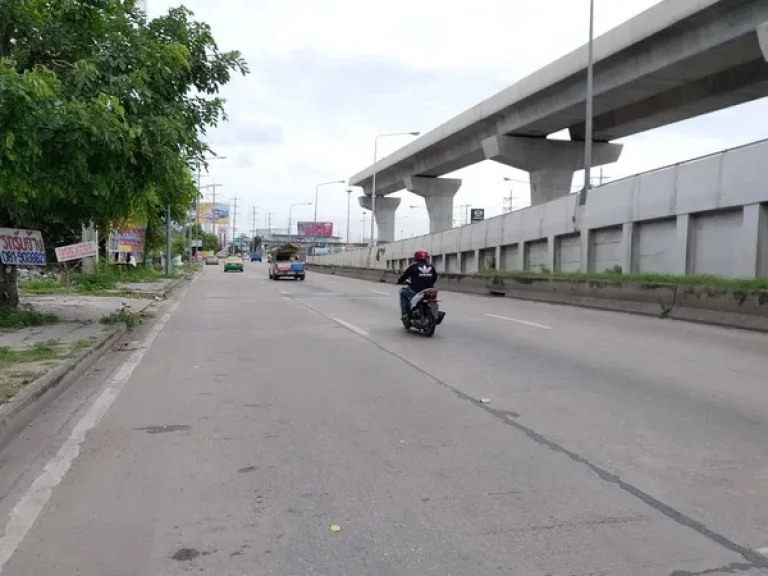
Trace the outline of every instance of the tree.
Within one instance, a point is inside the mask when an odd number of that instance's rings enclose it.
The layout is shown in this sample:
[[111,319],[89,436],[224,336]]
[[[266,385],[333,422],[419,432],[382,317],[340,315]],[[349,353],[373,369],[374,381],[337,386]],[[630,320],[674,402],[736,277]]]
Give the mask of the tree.
[[[126,217],[138,217],[147,220],[148,236],[164,219],[166,207],[170,205],[174,221],[182,221],[197,193],[190,168],[205,163],[204,157],[210,150],[204,140],[207,130],[226,118],[223,99],[218,96],[219,88],[230,81],[232,72],[247,73],[247,68],[238,51],[220,52],[208,25],[192,20],[193,13],[181,6],[149,22],[130,0],[1,0],[0,5],[0,227],[41,228],[46,235],[66,237],[93,221],[104,231],[110,222]],[[0,308],[17,305],[14,272],[0,265]]]
[[191,227],[191,233],[194,238],[199,238],[202,242],[201,251],[217,252],[219,249],[219,240],[216,234],[204,231],[200,224],[193,224]]

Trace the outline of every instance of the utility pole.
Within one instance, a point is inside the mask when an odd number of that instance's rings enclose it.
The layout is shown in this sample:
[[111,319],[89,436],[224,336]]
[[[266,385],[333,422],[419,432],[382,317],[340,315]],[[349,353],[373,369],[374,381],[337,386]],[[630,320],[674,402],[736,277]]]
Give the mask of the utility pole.
[[461,211],[462,208],[464,211],[464,215],[461,221],[461,226],[465,225],[469,223],[469,210],[471,206],[470,204],[466,204],[458,207]]
[[235,252],[236,226],[237,218],[237,197],[235,194],[233,201],[234,206],[233,211],[232,242],[232,253],[234,256]]
[[166,275],[170,276],[172,271],[171,260],[172,253],[171,246],[171,208],[169,203],[166,210]]
[[217,225],[216,202],[216,184],[212,184],[212,233],[218,237],[217,230]]
[[273,213],[270,211],[271,212],[267,212],[266,217],[267,225],[268,237],[271,237],[271,218]]

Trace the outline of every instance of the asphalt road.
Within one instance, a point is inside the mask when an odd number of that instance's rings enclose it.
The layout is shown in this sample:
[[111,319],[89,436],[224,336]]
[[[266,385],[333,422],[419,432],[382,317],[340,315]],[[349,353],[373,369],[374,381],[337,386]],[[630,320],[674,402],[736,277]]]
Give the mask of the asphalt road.
[[311,273],[305,282],[268,281],[264,264],[248,264],[241,275],[210,267],[175,302],[158,311],[157,323],[130,336],[133,350],[109,353],[90,374],[59,397],[23,434],[0,453],[0,517],[6,531],[0,542],[1,573],[8,576],[249,575],[510,575],[514,576],[768,574],[768,524],[768,338],[758,334],[596,311],[442,292],[446,320],[432,340],[403,330],[399,323],[395,287]]

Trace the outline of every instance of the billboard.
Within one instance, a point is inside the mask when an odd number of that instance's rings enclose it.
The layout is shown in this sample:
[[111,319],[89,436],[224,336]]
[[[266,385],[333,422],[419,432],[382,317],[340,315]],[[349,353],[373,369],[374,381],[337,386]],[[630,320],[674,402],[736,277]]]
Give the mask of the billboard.
[[472,222],[476,222],[483,221],[484,219],[484,209],[478,208],[472,208],[471,210],[470,217],[471,217],[470,221]]
[[313,222],[297,222],[297,235],[301,237],[326,238],[333,236],[333,222]]
[[132,254],[137,263],[143,262],[145,255],[145,225],[135,220],[127,219],[111,230],[109,235],[108,242],[110,256],[109,261],[115,264],[123,264],[127,263],[129,254]]
[[84,242],[55,248],[56,259],[60,262],[66,262],[68,261],[98,256],[98,249],[95,242]]
[[35,230],[0,228],[0,263],[7,265],[35,265],[42,266],[46,264],[46,258],[44,245],[41,232]]
[[215,205],[209,202],[199,203],[198,224],[215,224],[223,226],[228,226],[230,209],[228,203],[221,203],[217,202]]

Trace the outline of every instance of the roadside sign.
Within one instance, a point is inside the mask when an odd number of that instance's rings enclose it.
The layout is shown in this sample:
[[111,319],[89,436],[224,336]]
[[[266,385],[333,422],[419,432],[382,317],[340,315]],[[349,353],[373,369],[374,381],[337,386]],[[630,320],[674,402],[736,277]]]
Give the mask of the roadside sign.
[[0,228],[0,263],[7,265],[29,265],[44,266],[46,262],[45,250],[42,235],[40,231],[35,230]]
[[484,219],[484,209],[477,208],[473,208],[472,210],[471,208],[471,222],[476,222],[483,221]]
[[95,242],[84,242],[55,248],[55,252],[57,261],[62,262],[98,256],[98,249]]

